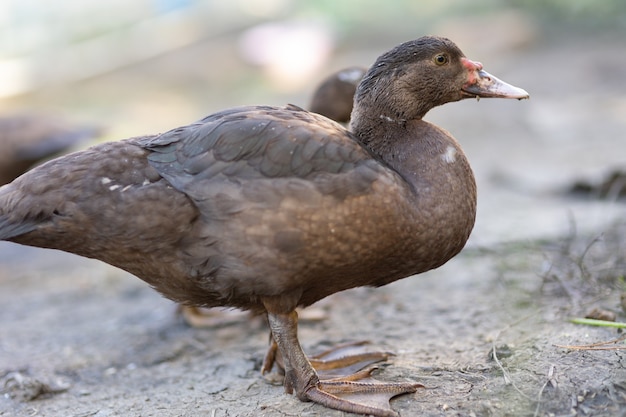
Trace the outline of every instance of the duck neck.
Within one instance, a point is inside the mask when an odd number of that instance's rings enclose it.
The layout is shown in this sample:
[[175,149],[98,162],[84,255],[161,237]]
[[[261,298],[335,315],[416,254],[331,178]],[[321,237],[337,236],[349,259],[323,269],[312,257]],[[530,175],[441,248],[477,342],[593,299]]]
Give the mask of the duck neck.
[[[392,92],[383,95],[379,94],[362,95],[360,90],[355,99],[355,106],[351,116],[350,129],[366,147],[386,161],[395,148],[404,147],[400,142],[410,139],[406,132],[408,125],[421,122],[423,117],[432,106],[422,101],[414,101],[409,105],[402,103],[400,98],[394,100],[394,97],[403,97]],[[411,109],[409,111],[398,109]]]
[[408,125],[421,122],[421,116],[416,118],[409,118],[402,114],[388,110],[383,109],[376,112],[353,112],[350,126],[350,130],[356,135],[362,144],[381,159],[396,168],[398,152],[411,145],[407,142],[412,138],[407,129]]
[[468,198],[475,198],[470,195],[476,192],[472,172],[461,148],[455,139],[446,131],[418,117],[408,120],[390,118],[364,114],[356,117],[351,129],[364,146],[404,178],[406,182],[414,192],[418,189],[423,196],[425,191],[447,193],[453,192],[452,184],[448,182],[447,178],[454,178],[460,184],[460,188],[469,193]]

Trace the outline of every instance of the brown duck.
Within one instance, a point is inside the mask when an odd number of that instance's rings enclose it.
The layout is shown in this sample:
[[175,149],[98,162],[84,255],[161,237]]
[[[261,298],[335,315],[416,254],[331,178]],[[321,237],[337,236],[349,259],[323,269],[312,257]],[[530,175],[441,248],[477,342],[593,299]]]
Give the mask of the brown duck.
[[[27,245],[59,249],[103,261],[135,274],[167,297],[184,304],[202,306],[229,306],[265,313],[285,372],[285,392],[343,411],[382,416],[398,415],[387,404],[379,405],[375,399],[415,391],[419,384],[370,382],[368,372],[323,381],[301,349],[297,335],[296,307],[309,305],[333,293],[360,286],[380,286],[440,266],[463,249],[475,221],[476,189],[472,171],[458,143],[444,130],[421,119],[432,107],[472,97],[528,98],[527,92],[503,82],[482,70],[482,64],[467,59],[453,42],[439,37],[424,37],[399,45],[379,58],[361,81],[356,93],[349,131],[325,117],[294,107],[239,107],[215,113],[198,122],[165,133],[103,144],[47,162],[0,188],[0,239]],[[275,351],[271,348],[263,368],[270,370]],[[373,400],[354,400],[358,396]]]
[[316,89],[312,97],[309,107],[310,111],[320,114],[340,123],[348,123],[350,118],[353,107],[353,100],[357,87],[368,69],[357,67],[349,67],[333,73],[324,79]]
[[51,115],[35,113],[21,113],[12,115],[7,115],[0,117],[0,185],[8,183],[29,169],[34,165],[42,161],[64,152],[80,143],[93,139],[100,134],[100,129],[93,126],[85,126],[73,125],[57,117]]

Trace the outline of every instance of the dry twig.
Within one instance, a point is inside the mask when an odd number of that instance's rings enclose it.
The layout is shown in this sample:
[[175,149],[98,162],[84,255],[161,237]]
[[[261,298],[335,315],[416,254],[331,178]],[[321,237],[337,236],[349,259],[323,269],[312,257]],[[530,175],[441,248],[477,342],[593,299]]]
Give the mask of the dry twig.
[[618,338],[608,341],[584,345],[562,345],[554,344],[553,346],[566,349],[575,350],[617,350],[626,349],[626,346],[607,346],[605,345],[615,344],[620,342],[626,340],[626,333]]

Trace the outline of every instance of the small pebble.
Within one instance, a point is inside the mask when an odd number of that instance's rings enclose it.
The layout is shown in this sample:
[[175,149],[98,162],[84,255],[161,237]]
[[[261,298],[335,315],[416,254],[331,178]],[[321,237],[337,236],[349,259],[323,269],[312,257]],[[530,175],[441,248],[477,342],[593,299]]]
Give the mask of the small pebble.
[[[612,322],[616,321],[616,315],[614,312],[597,308],[594,308],[593,310],[588,313],[585,317],[586,318],[600,320],[608,321],[612,321]],[[622,298],[622,302],[624,300],[623,296]]]

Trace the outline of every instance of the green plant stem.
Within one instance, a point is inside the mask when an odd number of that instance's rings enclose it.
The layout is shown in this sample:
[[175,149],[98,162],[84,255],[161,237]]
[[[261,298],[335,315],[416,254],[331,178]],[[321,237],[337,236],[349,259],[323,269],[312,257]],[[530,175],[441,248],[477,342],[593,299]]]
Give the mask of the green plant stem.
[[580,324],[585,325],[605,327],[622,328],[626,328],[626,323],[622,322],[614,322],[610,321],[593,319],[583,318],[572,318],[570,321],[575,324]]

